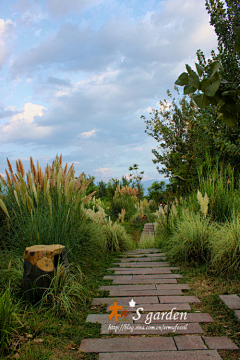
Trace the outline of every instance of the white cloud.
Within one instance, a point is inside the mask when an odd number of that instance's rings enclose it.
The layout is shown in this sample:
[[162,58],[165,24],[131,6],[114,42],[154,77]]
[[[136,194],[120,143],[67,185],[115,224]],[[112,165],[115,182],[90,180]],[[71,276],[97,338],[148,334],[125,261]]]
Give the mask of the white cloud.
[[46,136],[49,136],[51,132],[51,128],[46,126],[38,126],[34,123],[35,117],[42,117],[44,112],[47,109],[43,106],[39,105],[28,102],[24,106],[24,108],[22,112],[16,115],[8,122],[3,125],[1,130],[2,132],[2,141],[13,141],[18,142],[25,141],[32,142],[35,140],[40,139]]
[[9,39],[13,38],[15,25],[14,24],[10,19],[8,19],[5,21],[4,19],[0,19],[0,68],[6,60],[7,56],[9,52],[8,47],[6,43]]
[[80,133],[79,136],[82,136],[88,138],[93,136],[94,134],[95,136],[96,131],[99,131],[95,129],[92,130],[87,132]]

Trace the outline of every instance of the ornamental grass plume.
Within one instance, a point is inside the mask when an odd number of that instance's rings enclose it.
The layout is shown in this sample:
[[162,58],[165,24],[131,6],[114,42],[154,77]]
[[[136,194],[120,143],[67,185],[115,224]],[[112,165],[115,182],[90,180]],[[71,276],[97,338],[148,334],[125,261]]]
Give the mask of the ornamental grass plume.
[[207,193],[205,193],[204,199],[200,191],[198,190],[197,194],[197,198],[200,205],[200,209],[206,219],[206,217],[208,212],[208,208],[209,200]]

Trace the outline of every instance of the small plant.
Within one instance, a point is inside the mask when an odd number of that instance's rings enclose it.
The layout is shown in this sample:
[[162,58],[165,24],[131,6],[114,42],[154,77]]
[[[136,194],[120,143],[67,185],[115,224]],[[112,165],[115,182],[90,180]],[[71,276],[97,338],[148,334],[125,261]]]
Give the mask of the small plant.
[[89,297],[88,293],[82,284],[82,277],[83,275],[79,267],[78,270],[78,275],[73,275],[69,269],[64,269],[60,264],[56,270],[56,274],[52,279],[49,288],[45,292],[43,297],[40,302],[40,307],[48,307],[52,311],[58,315],[62,315],[74,313],[77,306],[85,305],[85,304]]
[[117,222],[114,223],[109,219],[102,227],[106,237],[108,251],[117,252],[131,250],[133,247],[133,242],[131,236],[127,234],[126,230],[125,229],[122,225]]
[[19,305],[14,303],[12,299],[12,295],[11,293],[10,286],[8,286],[7,289],[0,292],[0,355],[9,344],[11,336],[13,335],[16,330],[17,326],[18,322],[19,324],[18,315],[17,317]]

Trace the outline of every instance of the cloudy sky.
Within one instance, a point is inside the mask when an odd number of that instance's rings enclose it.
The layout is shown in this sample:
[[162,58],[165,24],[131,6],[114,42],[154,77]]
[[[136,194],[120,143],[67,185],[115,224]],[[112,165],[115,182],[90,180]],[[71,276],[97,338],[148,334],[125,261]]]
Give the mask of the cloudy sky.
[[158,108],[158,102],[166,97],[166,89],[173,91],[174,82],[180,73],[185,70],[185,62],[193,66],[196,59],[196,50],[201,48],[208,58],[212,49],[216,49],[216,36],[213,29],[209,24],[209,17],[205,7],[205,0],[28,0],[0,0],[0,76],[1,80],[0,95],[0,173],[4,174],[7,156],[13,164],[19,157],[28,170],[30,155],[35,161],[39,160],[42,167],[53,160],[57,153],[63,155],[63,162],[74,163],[77,175],[83,171],[105,181],[113,177],[120,178],[128,173],[128,167],[137,162],[140,169],[145,171],[145,179],[162,179],[152,161],[153,156],[150,150],[157,146],[156,141],[145,134],[145,125],[140,115],[148,116],[150,108]]

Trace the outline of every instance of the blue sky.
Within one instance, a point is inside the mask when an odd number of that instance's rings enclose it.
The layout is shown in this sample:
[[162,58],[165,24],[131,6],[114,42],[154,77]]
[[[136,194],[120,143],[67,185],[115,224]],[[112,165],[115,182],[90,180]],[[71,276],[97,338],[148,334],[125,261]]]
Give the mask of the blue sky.
[[149,111],[153,108],[158,108],[158,102],[166,97],[167,88],[173,92],[174,83],[178,76],[184,70],[185,62],[193,66],[196,59],[196,50],[201,48],[208,58],[212,49],[216,49],[217,42],[214,30],[209,23],[209,17],[205,7],[205,0],[167,0],[163,1],[151,0],[32,0],[0,0],[0,75],[1,81],[0,96],[0,172],[3,176],[7,164],[6,157],[14,164],[19,157],[28,170],[30,156],[44,168],[46,164],[62,153],[64,163],[75,164],[76,175],[85,172],[105,181],[113,177],[118,178],[128,173],[128,167],[137,162],[139,169],[145,171],[144,179],[163,179],[152,162],[153,156],[150,150],[157,147],[156,141],[145,134],[145,125],[140,115],[150,118]]

